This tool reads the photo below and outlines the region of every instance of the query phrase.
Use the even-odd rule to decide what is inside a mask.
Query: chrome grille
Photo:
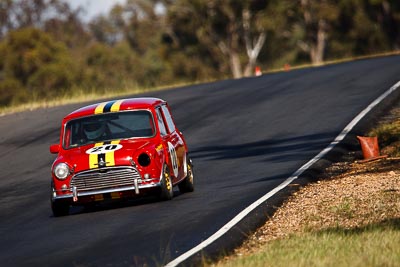
[[[108,168],[104,168],[82,172],[77,174],[72,178],[71,183],[71,187],[76,187],[78,191],[85,191],[96,190],[100,189],[121,187],[134,185],[134,180],[137,179],[141,180],[140,175],[136,169],[132,167],[112,167]]]

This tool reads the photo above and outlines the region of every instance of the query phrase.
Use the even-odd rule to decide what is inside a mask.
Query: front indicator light
[[[70,172],[70,170],[67,164],[63,163],[59,163],[54,169],[54,175],[60,180],[65,180],[68,176]]]

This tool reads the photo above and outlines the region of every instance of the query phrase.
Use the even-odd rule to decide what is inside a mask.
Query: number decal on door
[[[171,163],[173,170],[175,178],[176,177],[178,176],[178,160],[175,148],[174,147],[170,142],[168,142],[168,146],[171,162]]]

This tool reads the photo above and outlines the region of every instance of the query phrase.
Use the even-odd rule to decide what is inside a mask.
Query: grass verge
[[[381,123],[369,132],[369,136],[377,135],[381,143],[382,150],[389,158],[363,163],[357,161],[359,152],[348,154],[345,161],[334,164],[327,169],[318,182],[305,186],[288,199],[264,225],[248,238],[241,247],[236,249],[233,254],[228,256],[216,263],[204,264],[211,266],[359,266],[400,266],[400,158],[396,156],[399,152],[400,120],[400,103],[389,114],[382,118]]]
[[[231,261],[224,266],[291,266],[307,267],[312,266],[358,266],[362,267],[375,266],[400,266],[400,219],[395,219],[374,224],[355,229],[333,228],[315,232],[310,232],[292,236],[269,243],[260,251],[247,257],[239,257]]]
[[[41,108],[45,108],[62,105],[92,101],[96,100],[100,101],[104,99],[117,98],[122,98],[126,96],[150,92],[165,90],[169,89],[189,85],[196,84],[199,82],[194,82],[192,83],[186,83],[174,84],[165,86],[151,87],[135,87],[135,86],[117,89],[104,90],[107,92],[105,93],[101,93],[94,90],[88,92],[79,89],[79,88],[70,93],[62,95],[56,98],[50,100],[46,100],[32,99],[32,101],[28,103],[15,105],[4,107],[0,107],[0,116],[12,113],[19,112],[27,110],[33,110]]]

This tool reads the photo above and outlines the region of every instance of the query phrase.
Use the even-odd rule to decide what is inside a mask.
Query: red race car
[[[132,197],[149,193],[158,194],[161,200],[173,199],[173,186],[178,185],[181,192],[190,192],[194,190],[192,161],[189,157],[186,143],[182,134],[177,128],[172,117],[167,103],[163,100],[155,98],[134,98],[100,103],[84,107],[69,114],[63,119],[60,136],[60,144],[50,145],[50,152],[58,155],[52,166],[51,201],[51,206],[54,216],[68,215],[70,205],[82,205],[99,201]]]

